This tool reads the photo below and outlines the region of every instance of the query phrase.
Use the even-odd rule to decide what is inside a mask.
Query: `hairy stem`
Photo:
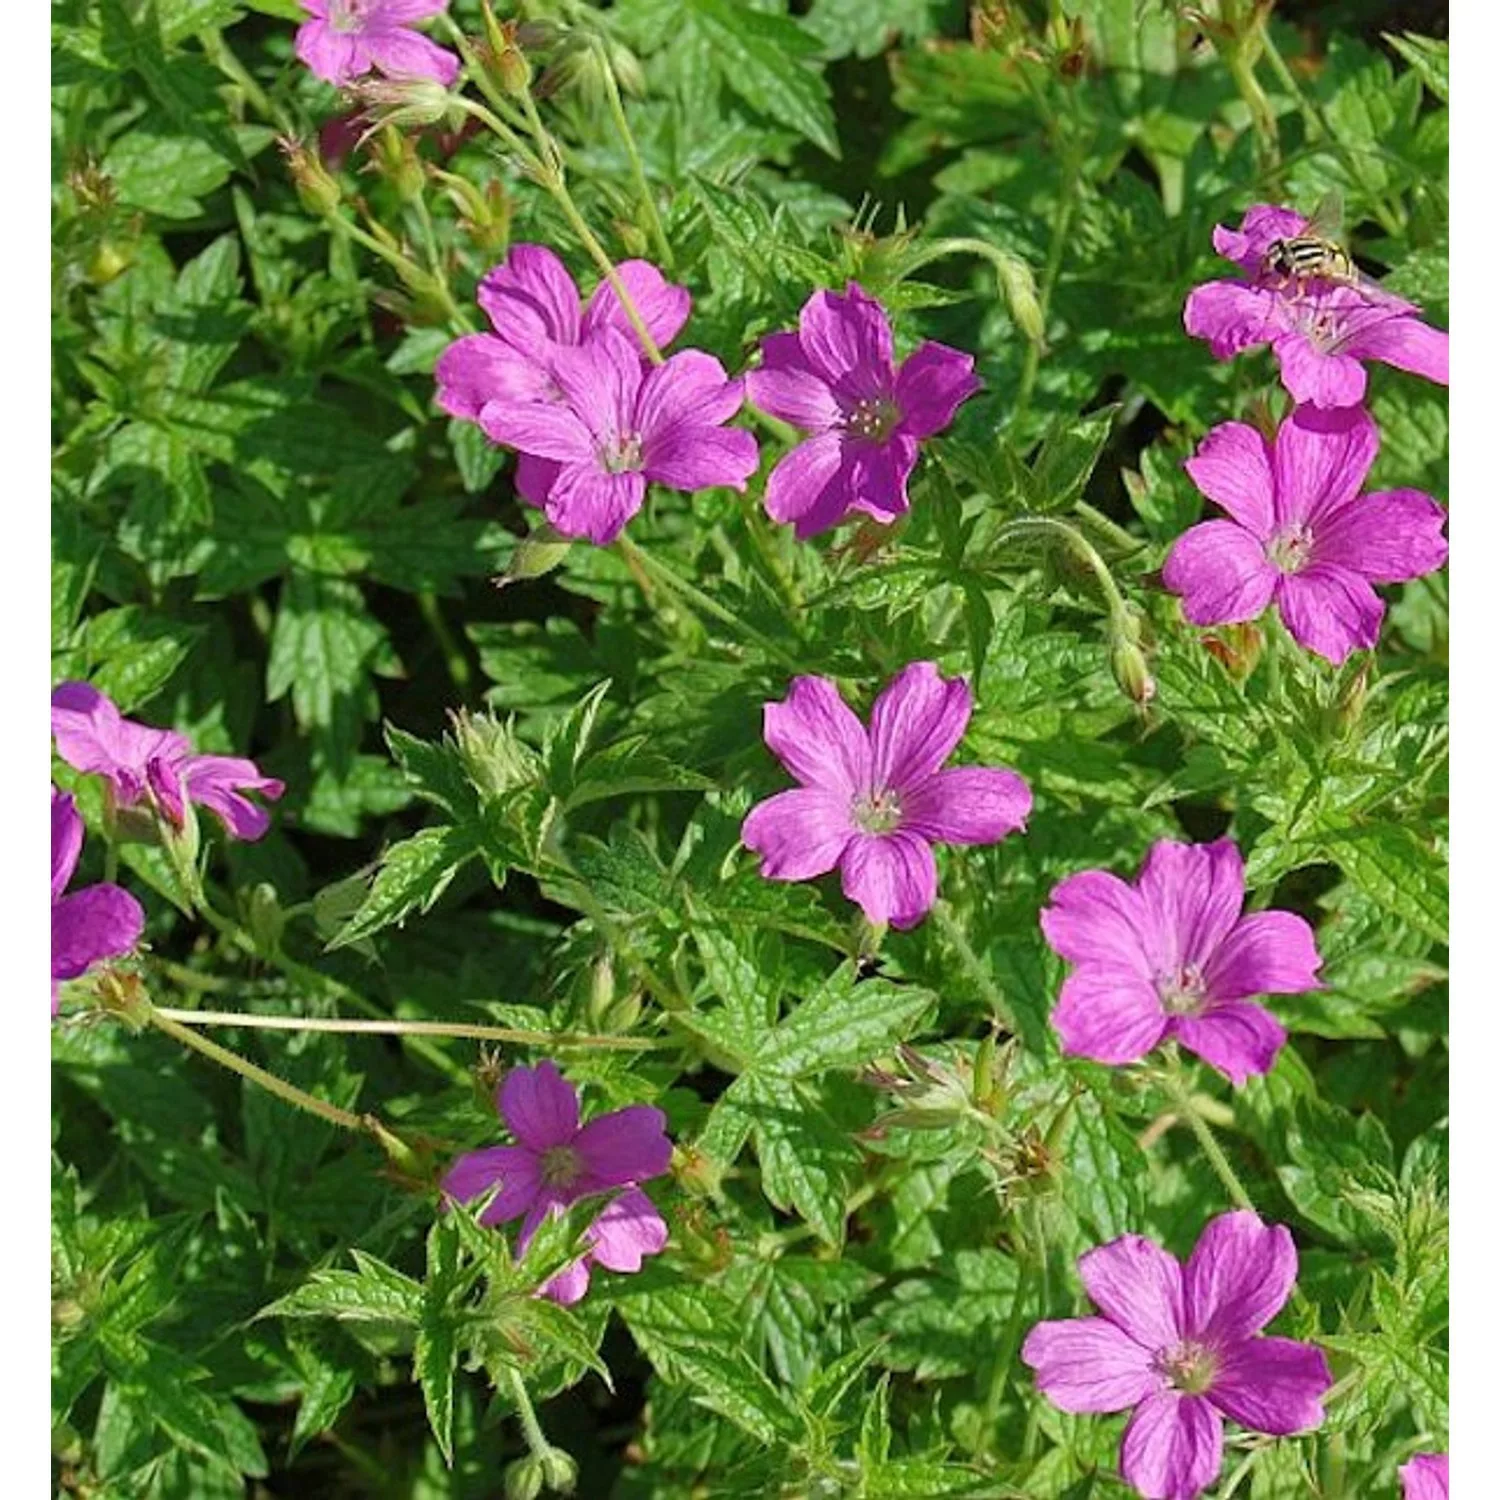
[[[1162,1078],[1163,1085],[1179,1117],[1193,1132],[1205,1156],[1223,1185],[1230,1199],[1237,1208],[1256,1212],[1256,1206],[1234,1170],[1207,1121],[1195,1105],[1183,1079],[1177,1057],[1173,1055]]]
[[[938,900],[932,909],[932,914],[939,928],[958,955],[962,964],[976,985],[997,1022],[1010,1033],[1016,1034],[1016,1023],[1013,1011],[999,987],[982,964],[946,901]]]
[[[630,163],[636,188],[647,217],[648,227],[664,267],[670,272],[675,270],[674,256],[665,232],[624,107],[613,68],[603,45],[596,41],[594,46],[599,63],[610,111]]]

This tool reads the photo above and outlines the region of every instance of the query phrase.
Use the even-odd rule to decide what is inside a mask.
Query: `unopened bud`
[[[540,1454],[542,1475],[545,1483],[552,1492],[565,1496],[571,1496],[575,1491],[578,1475],[578,1465],[568,1453],[556,1447],[549,1447]]]
[[[388,78],[371,77],[352,86],[352,92],[383,126],[436,125],[456,109],[454,97],[444,85],[428,78]]]
[[[1016,326],[1030,343],[1041,347],[1045,341],[1045,325],[1034,276],[1028,264],[1019,258],[1004,252],[998,252],[996,263],[997,276],[1006,305]]]
[[[131,257],[125,250],[108,240],[103,240],[96,247],[86,267],[86,275],[93,286],[105,286],[125,271],[131,263]]]
[[[296,138],[288,136],[278,139],[278,145],[285,158],[300,200],[309,212],[320,218],[325,218],[335,213],[341,200],[341,190],[337,182],[327,170],[318,154]]]
[[[1369,689],[1371,673],[1371,660],[1366,658],[1342,691],[1334,707],[1333,728],[1341,735],[1347,734],[1355,728],[1362,716]]]
[[[1138,706],[1144,706],[1154,698],[1157,686],[1149,671],[1146,656],[1141,644],[1142,630],[1140,615],[1132,610],[1113,615],[1110,624],[1110,666],[1116,682],[1128,698]]]
[[[685,1191],[697,1197],[717,1197],[721,1187],[723,1168],[715,1159],[697,1147],[690,1145],[679,1145],[674,1149],[671,1166],[672,1174]]]
[[[539,1500],[544,1484],[544,1478],[539,1457],[532,1453],[510,1464],[504,1472],[503,1489],[505,1500]]]
[[[517,97],[523,96],[529,91],[533,77],[533,70],[524,53],[513,45],[498,52],[495,61],[495,72],[503,91]]]
[[[588,1013],[591,1023],[597,1027],[613,1003],[615,996],[615,979],[613,961],[607,952],[600,955],[591,967],[588,1006]]]
[[[503,795],[531,782],[537,773],[535,754],[518,739],[512,720],[503,721],[486,712],[473,713],[462,709],[450,714],[454,743],[466,773],[482,800],[489,800]]]
[[[504,573],[498,576],[494,582],[501,587],[513,582],[541,577],[561,565],[573,541],[561,535],[549,523],[543,522],[519,542]]]
[[[403,202],[412,204],[422,197],[425,183],[425,175],[421,160],[412,141],[388,124],[378,133],[372,157],[375,167],[386,180],[390,182]]]
[[[286,918],[279,904],[275,888],[267,882],[260,882],[251,890],[247,904],[246,925],[257,952],[264,956],[271,956],[278,950]]]
[[[1252,622],[1221,627],[1218,632],[1204,637],[1205,649],[1225,666],[1237,680],[1242,681],[1251,676],[1263,653],[1265,641],[1263,632]]]

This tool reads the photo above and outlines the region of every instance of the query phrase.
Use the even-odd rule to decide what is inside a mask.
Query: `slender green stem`
[[[642,548],[623,534],[616,542],[625,560],[657,580],[695,611],[706,614],[738,633],[746,640],[794,672],[801,666],[795,657],[780,645],[679,575],[675,570]]]
[[[962,964],[976,985],[997,1022],[1009,1032],[1015,1034],[1017,1029],[1014,1014],[1000,989],[979,959],[947,902],[939,899],[932,909],[932,915],[947,940],[957,953]]]
[[[111,841],[106,844],[103,879],[106,884],[115,884],[117,878],[119,859],[118,848],[115,842]]]
[[[364,1019],[267,1015],[257,1013],[157,1007],[157,1014],[187,1026],[228,1026],[258,1030],[274,1030],[372,1035],[429,1036],[495,1041],[517,1045],[559,1047],[574,1046],[618,1050],[650,1050],[659,1044],[652,1040],[613,1036],[562,1032],[556,1033],[476,1024],[394,1019]]]
[[[419,608],[438,645],[451,681],[460,694],[465,693],[470,685],[472,676],[468,660],[448,624],[437,596],[432,590],[423,590],[418,596]]]
[[[441,252],[433,219],[427,203],[424,189],[412,201],[418,220],[430,268],[434,276],[445,280]]]
[[[554,1450],[541,1427],[520,1372],[513,1366],[506,1366],[506,1374],[511,1396],[516,1403],[517,1413],[529,1451],[540,1459]]]
[[[1238,38],[1226,45],[1225,61],[1241,98],[1248,108],[1263,165],[1273,169],[1280,161],[1280,142],[1275,114],[1256,75],[1252,54],[1254,43],[1248,38]]]
[[[1129,615],[1128,607],[1109,567],[1099,553],[1077,528],[1057,517],[1028,515],[1017,518],[1003,525],[994,537],[994,545],[999,545],[1013,537],[1034,533],[1055,536],[1092,572],[1104,596],[1109,614],[1115,620]]]
[[[637,191],[647,216],[648,226],[664,266],[670,272],[675,269],[675,260],[650,187],[632,130],[628,122],[613,67],[602,43],[596,41],[594,45],[604,83],[611,114],[629,160]]]
[[[1023,1255],[1017,1259],[1017,1283],[1006,1328],[998,1346],[985,1397],[981,1432],[986,1435],[995,1433],[998,1426],[999,1414],[1004,1403],[1021,1338],[1021,1324],[1030,1309],[1032,1273],[1030,1257]]]
[[[252,107],[262,118],[270,121],[284,134],[293,134],[294,127],[290,116],[278,106],[273,104],[261,86],[232,50],[217,27],[211,27],[199,32],[198,39],[206,55],[218,70],[241,88]]]
[[[1208,1123],[1196,1107],[1183,1080],[1177,1058],[1172,1056],[1162,1077],[1162,1082],[1178,1116],[1193,1131],[1204,1154],[1236,1207],[1256,1212],[1256,1206],[1238,1177]]]
[[[367,1133],[369,1127],[364,1119],[303,1091],[227,1048],[199,1035],[174,1018],[178,1013],[160,1010],[147,1002],[143,1008],[144,1019],[167,1035],[245,1078],[297,1108],[315,1115],[336,1126],[362,1134]]]
[[[1081,170],[1075,154],[1070,150],[1066,158],[1062,190],[1053,221],[1047,257],[1037,295],[1043,338],[1039,341],[1029,341],[1011,414],[1010,427],[1018,431],[1029,408],[1045,343],[1045,333],[1052,295],[1061,269],[1072,219],[1076,206]]]

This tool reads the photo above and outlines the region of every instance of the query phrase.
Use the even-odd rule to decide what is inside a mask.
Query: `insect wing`
[[[1341,193],[1335,188],[1323,195],[1314,208],[1312,214],[1306,221],[1301,232],[1302,236],[1317,238],[1342,243],[1344,211]]]

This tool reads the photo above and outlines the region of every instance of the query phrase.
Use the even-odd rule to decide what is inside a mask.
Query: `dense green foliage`
[[[147,948],[129,969],[157,1005],[474,1023],[640,1041],[620,1049],[229,1029],[226,1044],[321,1099],[378,1117],[403,1146],[336,1129],[72,990],[54,1032],[53,1447],[61,1492],[88,1497],[494,1496],[523,1448],[511,1379],[518,1372],[588,1497],[1118,1497],[1119,1418],[1066,1416],[1040,1398],[1017,1350],[1034,1321],[1083,1311],[1076,1256],[1130,1230],[1185,1254],[1227,1195],[1156,1072],[1063,1059],[1047,1019],[1064,971],[1037,926],[1051,886],[1082,868],[1132,874],[1154,839],[1236,837],[1255,904],[1299,910],[1316,925],[1326,989],[1273,1003],[1292,1036],[1272,1072],[1237,1089],[1195,1064],[1194,1097],[1262,1214],[1295,1230],[1303,1290],[1276,1326],[1327,1349],[1339,1388],[1314,1436],[1233,1439],[1216,1497],[1393,1497],[1398,1463],[1447,1443],[1446,575],[1395,587],[1380,647],[1336,668],[1299,650],[1272,619],[1206,635],[1156,576],[1168,546],[1205,508],[1180,463],[1210,426],[1282,398],[1264,352],[1218,364],[1181,326],[1190,287],[1223,271],[1209,235],[1255,201],[1310,205],[1336,188],[1360,263],[1447,326],[1447,49],[1366,4],[1273,17],[1253,72],[1277,137],[1265,140],[1211,22],[1155,0],[962,5],[958,0],[535,0],[522,9],[605,41],[535,58],[578,207],[613,256],[657,256],[602,71],[612,65],[680,281],[695,297],[688,338],[739,372],[817,287],[857,280],[891,309],[901,350],[928,336],[974,352],[985,387],[919,462],[905,521],[797,543],[760,508],[764,474],[789,434],[760,422],[763,465],[748,494],[654,492],[621,546],[572,545],[549,572],[494,587],[537,515],[513,496],[511,458],[432,403],[435,358],[470,327],[476,281],[516,241],[553,245],[587,288],[597,277],[571,226],[482,131],[410,126],[350,148],[329,216],[301,200],[275,138],[310,139],[348,106],[293,58],[296,0],[59,0],[54,6],[53,678],[94,681],[125,711],[286,780],[264,841],[228,844],[205,819],[207,919],[160,846],[122,841],[119,878],[148,906]],[[977,702],[962,758],[1017,768],[1036,796],[1025,836],[939,854],[943,906],[859,965],[864,934],[836,882],[771,884],[738,842],[749,805],[788,784],[761,738],[761,709],[799,672],[834,677],[861,711],[899,667],[922,658],[971,677]],[[573,1309],[530,1295],[566,1260],[582,1214],[548,1228],[513,1262],[514,1237],[438,1211],[435,1177],[457,1152],[497,1143],[496,1068],[551,1055],[592,1112],[655,1102],[679,1151],[652,1191],[673,1238],[637,1276],[601,1276]],[[1384,439],[1373,483],[1446,495],[1447,392],[1376,364],[1368,400]],[[1067,518],[1122,589],[1156,692],[1133,702],[1107,597],[1071,550],[1003,528],[1023,513]],[[90,826],[83,873],[101,879],[106,846],[99,781],[56,766]],[[404,278],[348,230],[373,221],[424,275]],[[454,18],[479,35],[479,5],[453,0]]]

